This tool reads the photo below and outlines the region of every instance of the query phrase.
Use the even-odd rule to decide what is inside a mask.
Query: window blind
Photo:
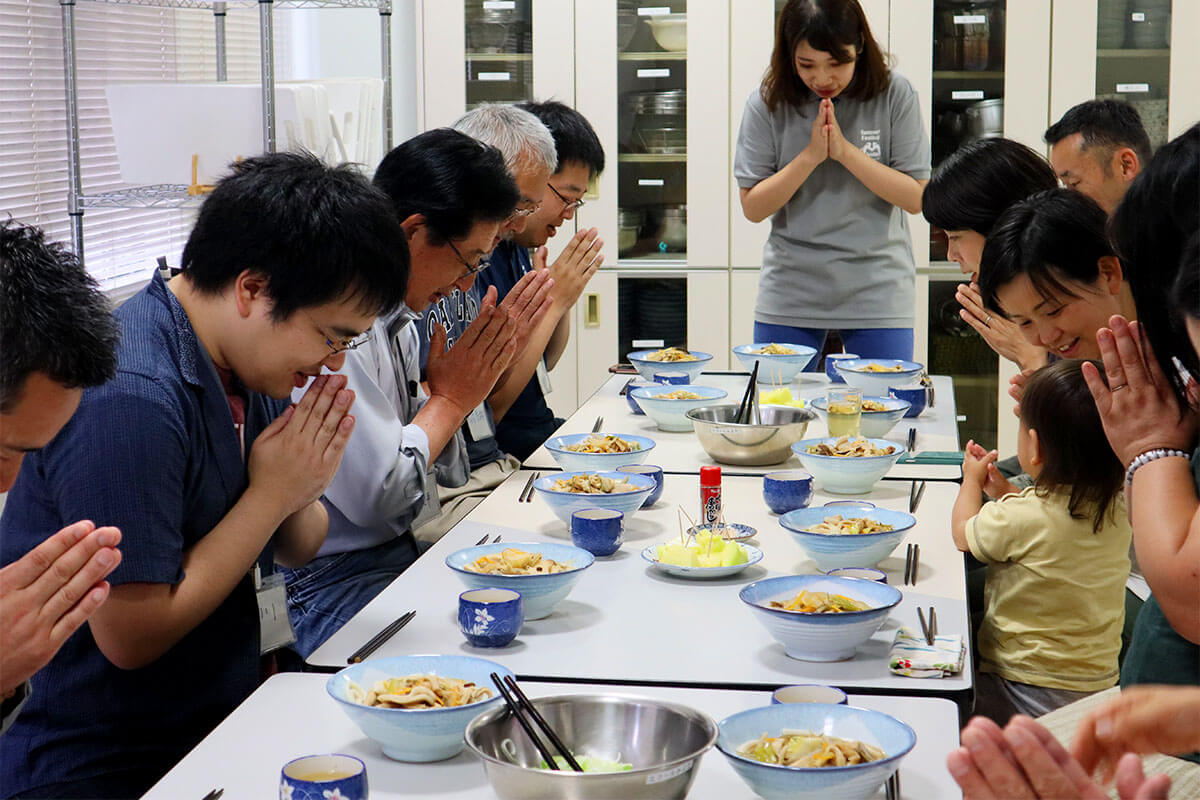
[[[60,5],[46,0],[0,0],[0,212],[44,229],[50,239],[69,242],[66,110]],[[121,81],[216,80],[214,20],[209,10],[159,8],[103,2],[81,2],[74,6],[82,188],[85,196],[122,188],[105,93],[106,83]],[[195,210],[86,208],[83,216],[85,265],[106,290],[115,291],[143,282],[161,254],[177,265]],[[258,9],[230,5],[226,19],[227,74],[230,81],[260,80]],[[276,77],[283,80],[290,75],[288,11],[274,13]]]

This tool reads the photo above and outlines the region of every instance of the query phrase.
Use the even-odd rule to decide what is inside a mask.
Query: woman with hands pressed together
[[[1018,142],[1003,138],[988,138],[965,144],[945,159],[935,171],[922,196],[922,211],[928,222],[945,230],[948,241],[948,259],[957,262],[970,281],[957,287],[956,298],[962,307],[960,317],[977,332],[997,354],[1017,364],[1022,371],[1036,369],[1046,364],[1046,348],[1026,339],[1014,323],[985,309],[979,290],[980,264],[985,243],[1002,214],[1012,205],[1038,192],[1056,188],[1058,181],[1053,169],[1038,153]]]
[[[1200,674],[1200,499],[1200,464],[1195,455],[1197,423],[1196,379],[1200,372],[1196,346],[1200,344],[1200,257],[1196,243],[1200,201],[1200,124],[1161,148],[1149,166],[1136,180],[1115,213],[1111,228],[1138,306],[1157,309],[1133,324],[1116,315],[1096,337],[1109,381],[1105,387],[1093,369],[1085,372],[1110,443],[1126,469],[1126,488],[1138,560],[1153,593],[1142,608],[1122,670],[1122,687],[1141,683],[1194,684]]]
[[[755,340],[802,344],[821,349],[829,330],[838,330],[846,347],[864,357],[911,358],[915,269],[904,212],[919,213],[922,188],[929,175],[930,153],[915,90],[903,76],[889,70],[857,0],[790,0],[779,15],[774,51],[763,83],[747,101],[738,138],[734,171],[745,216],[754,223],[771,218],[755,312]]]

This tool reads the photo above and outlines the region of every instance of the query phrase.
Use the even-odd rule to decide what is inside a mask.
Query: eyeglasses
[[[564,204],[563,212],[571,211],[579,208],[586,204],[583,199],[570,200],[559,192],[554,186],[548,183],[547,186]]]
[[[539,210],[542,204],[539,202],[528,208],[516,208],[509,217],[512,219],[517,219],[529,216]]]
[[[458,278],[460,279],[465,278],[479,273],[488,268],[490,264],[490,256],[486,254],[481,256],[476,265],[471,265],[464,257],[454,244],[448,238],[446,242],[466,269],[465,273]]]
[[[372,337],[370,329],[356,336],[349,338],[339,338],[331,337],[316,321],[309,313],[305,311],[305,314],[325,339],[325,344],[329,347],[331,356],[347,351],[354,350],[370,341]]]

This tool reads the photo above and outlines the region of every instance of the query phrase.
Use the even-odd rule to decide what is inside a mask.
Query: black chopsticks
[[[919,562],[919,544],[909,543],[907,546],[905,571],[904,576],[904,585],[916,585]]]
[[[746,424],[750,423],[750,408],[757,381],[760,361],[756,360],[743,398],[739,405],[737,415],[734,422],[740,424]]]
[[[914,453],[915,448],[917,431],[915,427],[910,427],[908,433],[906,446],[910,455]]]
[[[347,660],[348,664],[360,663],[388,640],[415,617],[416,612],[414,610],[406,613],[386,627],[351,655]]]
[[[594,424],[592,429],[592,433],[599,433],[603,425],[603,416],[598,416]]]
[[[506,676],[503,681],[497,673],[491,672],[490,677],[504,699],[509,709],[530,739],[549,768],[556,771],[560,769],[553,755],[537,735],[533,727],[534,723],[538,726],[575,772],[583,772],[583,768],[551,727],[535,708],[513,678]],[[526,717],[525,713],[533,720],[533,724]]]
[[[519,503],[526,503],[531,502],[534,494],[534,483],[540,476],[540,472],[533,472],[530,476],[519,495],[518,500]]]
[[[475,543],[475,546],[479,546],[488,543],[489,534],[485,534],[482,538]],[[491,543],[497,543],[502,539],[502,535],[497,533],[494,539],[493,538]]]
[[[936,612],[934,607],[930,606],[928,619],[928,623],[922,608],[917,607],[919,621],[925,641],[930,647],[934,646],[937,633],[937,625]]]
[[[909,514],[915,513],[921,501],[926,485],[926,481],[913,481],[910,491],[909,506]]]

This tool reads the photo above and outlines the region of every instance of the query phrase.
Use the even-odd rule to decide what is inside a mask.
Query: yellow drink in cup
[[[859,436],[861,427],[862,393],[858,388],[830,388],[827,393],[827,422],[830,436],[836,437],[843,436]]]

